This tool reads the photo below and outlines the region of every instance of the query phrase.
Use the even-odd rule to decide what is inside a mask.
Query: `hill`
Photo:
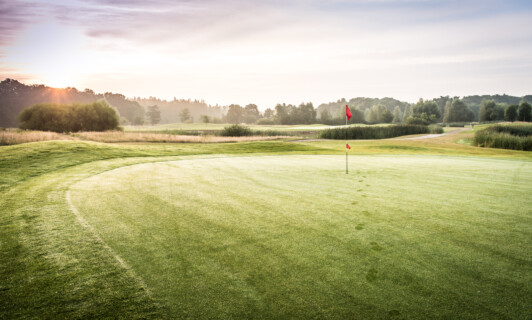
[[[144,111],[143,107],[134,101],[127,100],[124,95],[111,93],[97,94],[88,88],[81,92],[75,88],[66,88],[62,89],[54,88],[43,85],[26,85],[10,78],[0,82],[0,127],[16,127],[18,124],[17,118],[21,111],[37,103],[56,103],[61,104],[84,103],[90,103],[101,99],[105,100],[118,111],[119,115],[132,123],[137,116],[144,117]]]

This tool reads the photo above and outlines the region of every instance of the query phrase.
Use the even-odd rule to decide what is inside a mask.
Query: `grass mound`
[[[369,126],[361,127],[363,126],[337,128],[329,129],[324,131],[320,134],[320,138],[327,139],[334,139],[339,140],[346,139],[382,139],[395,137],[414,134],[433,133],[443,133],[443,129],[440,127],[432,127],[416,125],[393,125],[389,126]]]
[[[515,150],[532,151],[532,124],[515,124],[513,125],[496,125],[488,127],[475,133],[474,142],[475,146],[494,148],[510,149]]]

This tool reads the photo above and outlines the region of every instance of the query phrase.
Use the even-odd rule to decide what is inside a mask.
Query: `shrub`
[[[532,151],[532,125],[496,125],[476,132],[474,139],[474,145],[482,147],[497,148],[510,149],[517,150]]]
[[[59,132],[98,131],[114,130],[119,129],[119,119],[115,110],[102,100],[87,104],[73,104],[69,105],[51,104],[38,104],[23,110],[19,116],[20,128],[27,130],[35,130]]]
[[[240,125],[239,124],[235,124],[233,125],[224,127],[224,129],[220,132],[220,136],[240,137],[243,136],[252,136],[253,134],[252,130],[249,127]]]
[[[406,135],[414,134],[431,133],[429,127],[417,125],[392,125],[390,126],[377,126],[357,127],[339,128],[329,129],[321,132],[320,138],[327,139],[334,139],[339,140],[346,139],[382,139]],[[434,129],[439,132],[443,132],[443,130],[440,126],[439,129]]]
[[[443,132],[443,128],[441,126],[437,125],[429,125],[429,133],[434,134],[442,134]]]

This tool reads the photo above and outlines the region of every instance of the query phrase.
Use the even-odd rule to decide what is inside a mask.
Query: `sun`
[[[43,80],[45,85],[48,86],[56,88],[60,88],[73,87],[75,83],[75,78],[73,75],[66,73],[56,73],[56,74],[45,76]]]

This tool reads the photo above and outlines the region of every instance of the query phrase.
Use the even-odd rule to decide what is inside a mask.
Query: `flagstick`
[[[346,174],[348,174],[348,150],[347,146],[348,142],[347,143],[348,139],[348,135],[347,130],[348,130],[347,125],[347,120],[348,122],[347,116],[347,112],[346,115],[346,147],[345,145],[346,151]]]

